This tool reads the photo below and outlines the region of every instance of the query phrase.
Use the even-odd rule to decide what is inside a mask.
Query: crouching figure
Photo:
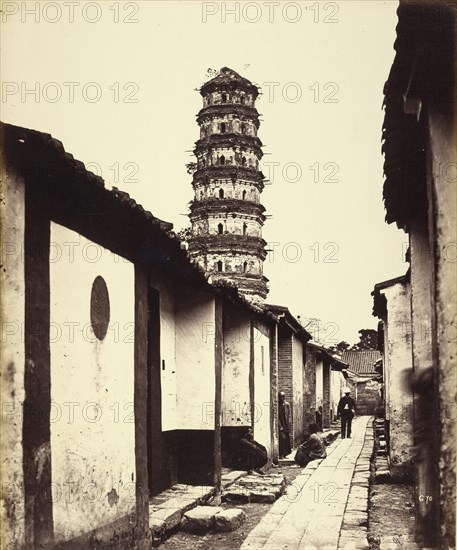
[[[230,463],[230,467],[240,470],[251,472],[264,473],[259,470],[268,462],[268,456],[266,448],[254,440],[253,436],[253,432],[250,427],[246,432],[244,436],[235,443],[233,451],[231,455]]]
[[[313,460],[326,458],[327,454],[326,453],[325,446],[321,438],[318,434],[318,427],[316,423],[310,423],[308,430],[309,433],[305,436],[305,440],[298,448],[294,459],[296,463],[303,467]]]

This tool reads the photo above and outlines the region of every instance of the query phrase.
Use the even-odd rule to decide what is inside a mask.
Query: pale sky
[[[295,316],[321,319],[319,339],[328,345],[344,340],[355,344],[359,328],[376,328],[370,293],[375,283],[404,274],[405,233],[384,223],[381,141],[383,87],[393,60],[397,1],[280,2],[135,1],[131,2],[40,2],[37,13],[27,13],[21,2],[3,2],[2,65],[2,121],[50,133],[62,142],[66,150],[104,177],[107,186],[117,185],[158,217],[173,223],[176,231],[187,224],[188,203],[192,198],[191,178],[184,165],[194,160],[191,152],[199,134],[195,116],[202,105],[198,89],[207,79],[207,70],[229,66],[262,88],[257,107],[262,116],[259,136],[264,145],[263,173],[272,180],[261,197],[268,215],[263,234],[271,249],[263,271],[270,280],[269,302],[287,306]],[[33,10],[36,2],[27,2],[28,9]]]

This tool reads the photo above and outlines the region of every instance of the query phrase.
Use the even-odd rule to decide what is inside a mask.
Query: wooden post
[[[221,490],[221,470],[222,466],[221,455],[221,411],[222,405],[221,401],[222,395],[222,373],[223,351],[223,305],[221,296],[216,296],[215,299],[215,408],[214,431],[214,475],[215,495],[220,498]]]
[[[33,185],[28,185],[25,194],[26,214],[24,243],[25,253],[24,262],[25,284],[25,373],[24,384],[25,392],[23,426],[23,457],[25,500],[25,527],[27,547],[37,549],[54,546],[51,461],[50,424],[51,392],[50,322],[50,277],[49,268],[50,222],[40,205],[39,198],[33,190]]]
[[[254,343],[254,327],[253,320],[251,317],[250,322],[250,349],[249,372],[249,386],[250,408],[251,422],[251,426],[254,433],[255,411],[255,380],[254,378],[255,374],[255,370]]]
[[[148,426],[148,363],[147,359],[148,347],[148,277],[144,270],[135,265],[135,333],[134,366],[135,375],[134,384],[135,437],[136,496],[136,536],[140,549],[150,548],[149,513],[148,457],[148,436],[147,432]]]
[[[276,464],[278,464],[279,452],[279,446],[278,436],[279,432],[278,425],[278,359],[277,355],[278,351],[278,326],[275,322],[270,331],[270,415],[271,437],[271,453],[272,461]]]

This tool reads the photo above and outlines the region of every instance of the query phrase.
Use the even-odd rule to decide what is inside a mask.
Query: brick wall
[[[316,350],[308,346],[307,345],[303,382],[303,415],[305,430],[309,424],[316,421]]]
[[[330,368],[331,370],[330,364],[326,361],[324,361],[323,370],[323,411],[322,416],[323,428],[330,428]]]
[[[292,354],[293,376],[293,420],[293,438],[294,446],[298,446],[303,442],[304,434],[303,407],[303,387],[304,365],[304,353],[302,341],[294,334],[292,341]]]
[[[275,464],[278,464],[279,448],[279,436],[278,403],[278,328],[276,324],[271,330],[270,341],[270,368],[271,390],[270,398],[271,406],[270,415],[271,413],[272,437],[271,441],[272,455],[272,459]]]
[[[283,391],[285,394],[285,398],[290,404],[290,427],[291,445],[293,448],[293,422],[294,418],[293,411],[293,379],[292,356],[292,334],[279,326],[278,335],[278,392]]]
[[[362,415],[375,415],[381,405],[381,399],[380,386],[378,382],[370,380],[366,382],[359,382],[357,385],[357,400],[356,404],[357,408],[357,414]]]

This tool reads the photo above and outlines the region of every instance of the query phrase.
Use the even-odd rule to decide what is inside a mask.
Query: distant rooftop
[[[379,374],[375,369],[375,363],[382,358],[381,353],[376,350],[358,350],[354,351],[348,350],[342,352],[342,360],[348,364],[351,371],[361,376],[366,375],[376,376]]]

